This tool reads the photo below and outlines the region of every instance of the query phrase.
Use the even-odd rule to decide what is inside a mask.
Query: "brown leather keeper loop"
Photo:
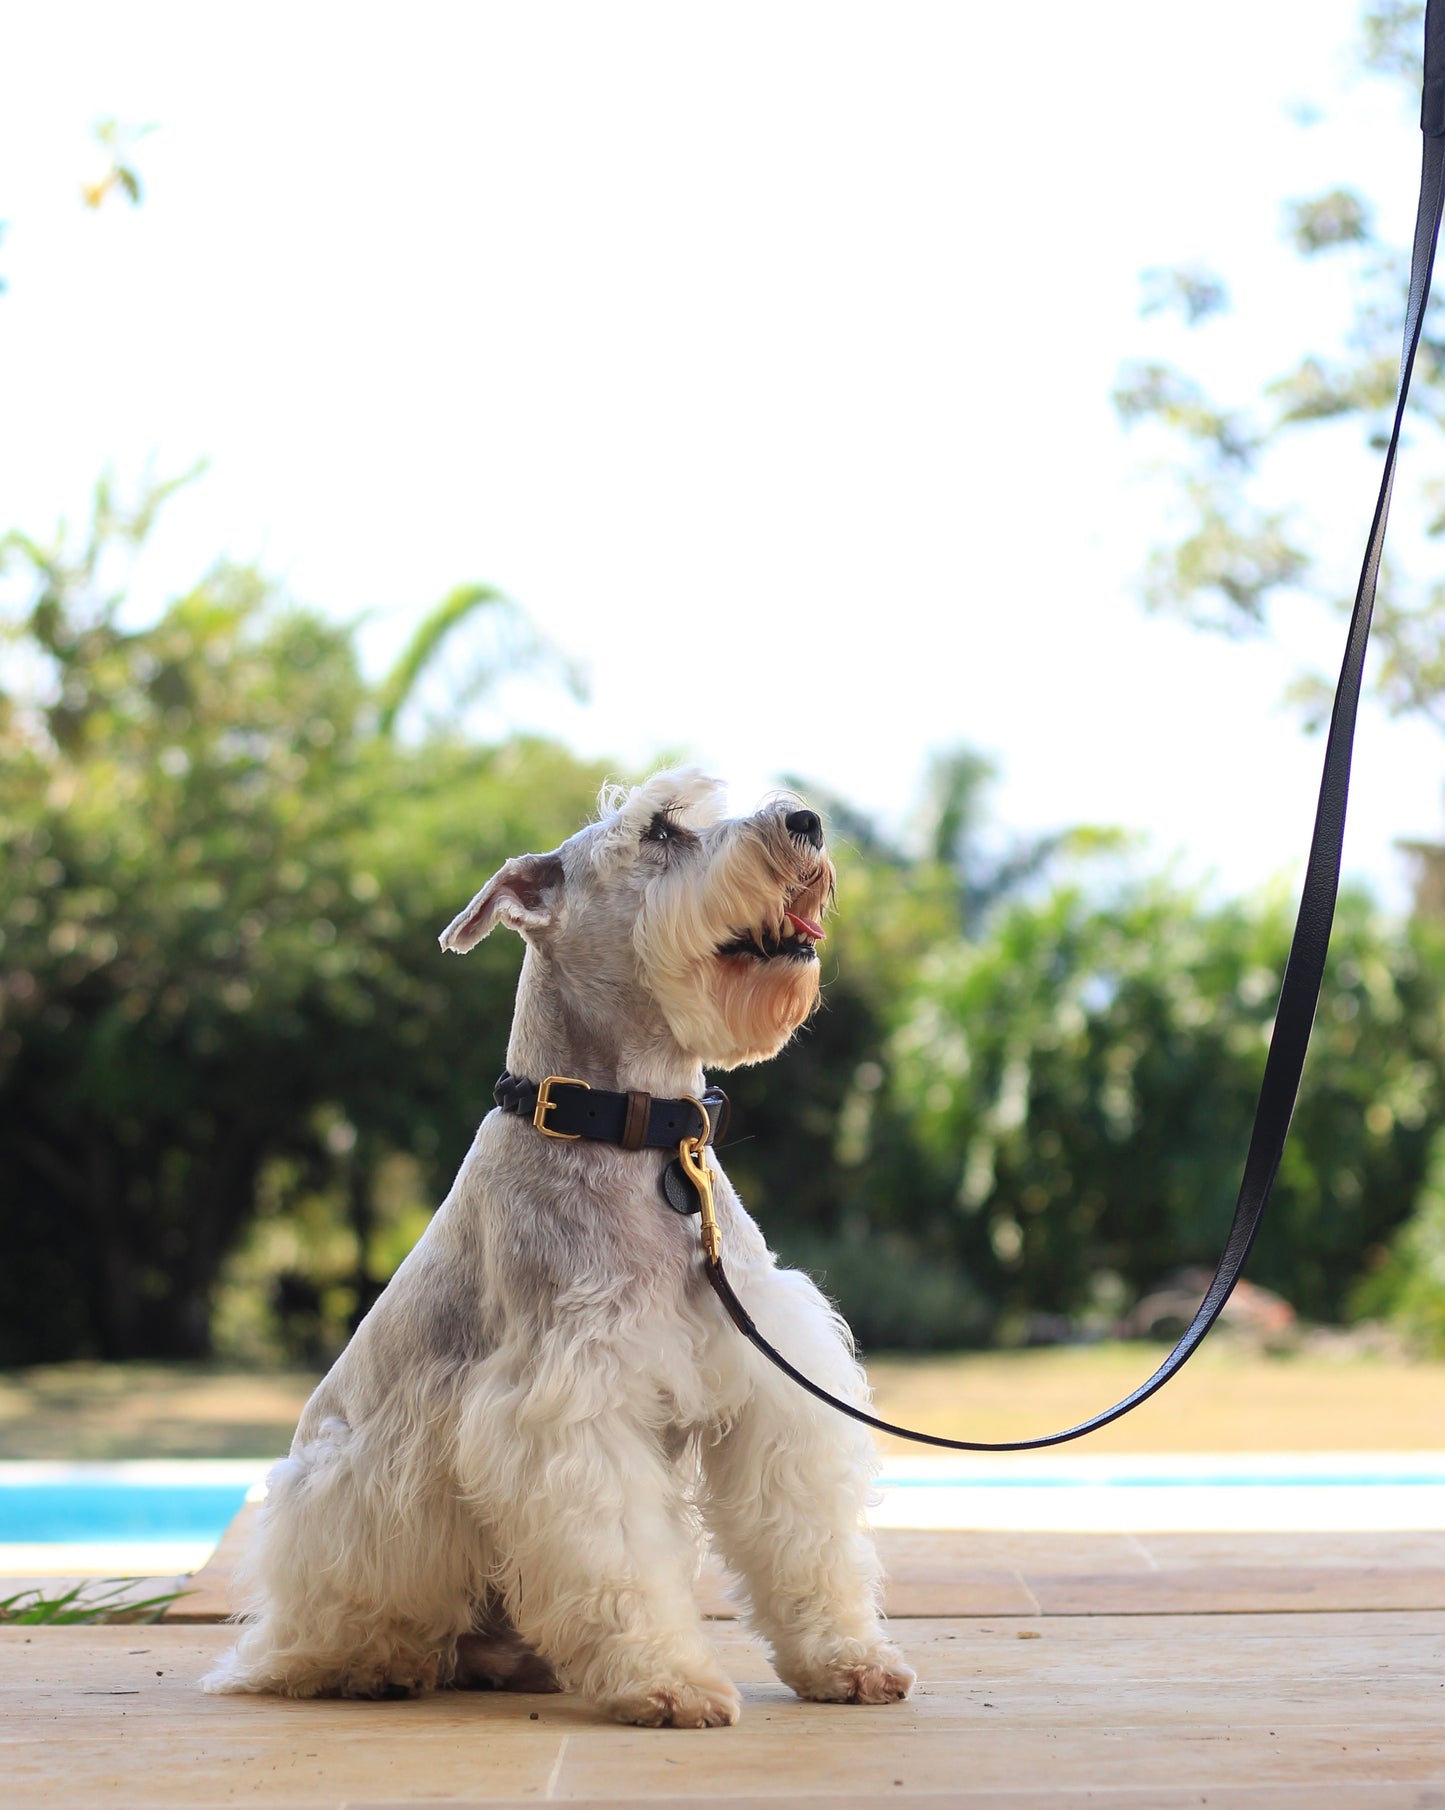
[[[629,1090],[626,1096],[626,1112],[620,1140],[621,1147],[630,1151],[642,1148],[646,1140],[653,1097],[645,1092]]]

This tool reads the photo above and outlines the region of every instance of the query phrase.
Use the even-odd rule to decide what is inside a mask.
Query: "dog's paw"
[[[328,1697],[375,1701],[403,1701],[429,1694],[436,1686],[435,1667],[396,1674],[383,1670],[347,1671],[332,1685],[316,1693]]]
[[[739,1694],[729,1681],[720,1677],[711,1680],[670,1683],[614,1699],[606,1706],[615,1720],[645,1727],[703,1728],[735,1725],[740,1718],[741,1704]]]
[[[866,1653],[848,1652],[823,1663],[789,1668],[780,1674],[800,1697],[811,1701],[879,1705],[906,1699],[916,1682],[916,1675],[896,1649],[885,1644]]]

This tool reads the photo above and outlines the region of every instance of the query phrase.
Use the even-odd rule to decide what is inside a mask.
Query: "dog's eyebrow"
[[[663,840],[656,833],[660,824],[667,831],[667,839],[689,846],[697,844],[699,840],[698,833],[682,822],[677,814],[678,808],[674,803],[657,807],[644,823],[638,818],[641,839],[644,843],[650,840]]]

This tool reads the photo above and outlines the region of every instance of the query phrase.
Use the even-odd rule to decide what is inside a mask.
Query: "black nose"
[[[792,835],[803,837],[815,849],[821,849],[823,842],[821,819],[814,811],[801,809],[788,814],[785,820],[785,826]]]

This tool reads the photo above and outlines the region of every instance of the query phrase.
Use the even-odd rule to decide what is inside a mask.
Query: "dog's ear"
[[[443,931],[439,939],[442,949],[464,954],[487,935],[499,920],[521,933],[546,929],[551,923],[565,883],[562,859],[554,853],[543,855],[526,855],[509,859],[460,914]]]

